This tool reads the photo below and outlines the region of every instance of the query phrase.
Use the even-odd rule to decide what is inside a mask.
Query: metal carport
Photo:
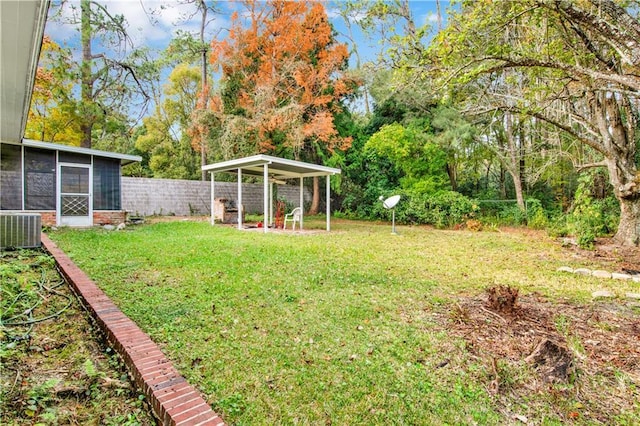
[[[323,166],[299,161],[289,160],[261,154],[202,166],[202,170],[210,172],[211,176],[211,223],[214,224],[214,217],[215,183],[214,174],[224,172],[237,173],[238,177],[238,229],[242,229],[242,174],[253,176],[263,176],[263,196],[264,232],[268,231],[268,224],[272,223],[273,215],[272,190],[270,192],[270,182],[280,181],[295,178],[299,179],[300,189],[300,197],[299,206],[303,208],[303,178],[308,177],[315,177],[326,176],[326,230],[330,232],[330,176],[342,173],[340,169]],[[303,220],[301,220],[299,229],[303,229]]]

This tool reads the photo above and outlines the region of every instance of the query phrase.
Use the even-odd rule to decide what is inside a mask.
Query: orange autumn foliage
[[[247,118],[256,137],[256,147],[258,151],[267,152],[282,144],[299,152],[304,146],[305,140],[312,139],[323,142],[329,151],[336,149],[346,149],[350,144],[350,139],[339,137],[332,116],[340,109],[340,100],[354,91],[355,82],[345,77],[342,73],[349,55],[346,45],[335,42],[324,5],[320,2],[271,0],[265,1],[245,0],[237,2],[244,6],[244,13],[233,13],[231,20],[231,28],[225,40],[213,40],[211,47],[211,63],[221,71],[224,90],[218,103],[223,105],[225,113],[239,115]]]

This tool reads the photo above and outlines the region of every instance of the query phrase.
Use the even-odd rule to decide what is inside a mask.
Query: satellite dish
[[[394,196],[387,198],[383,203],[384,208],[389,209],[390,209],[394,208],[399,201],[401,197],[400,195],[394,195]]]
[[[383,201],[383,207],[386,209],[392,209],[392,234],[397,235],[396,231],[395,230],[395,207],[399,201],[401,197],[400,195],[395,195],[390,197]],[[382,201],[384,197],[380,195],[379,200]]]

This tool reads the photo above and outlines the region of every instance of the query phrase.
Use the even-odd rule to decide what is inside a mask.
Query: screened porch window
[[[25,210],[56,210],[56,152],[29,148],[25,148],[25,162],[24,166],[25,180]]]
[[[121,210],[121,191],[120,168],[120,161],[106,158],[94,157],[93,168],[93,183],[94,187],[93,204],[94,210]]]
[[[4,144],[0,144],[0,210],[22,210],[22,180],[21,176],[22,166],[22,162],[21,147],[17,145]]]

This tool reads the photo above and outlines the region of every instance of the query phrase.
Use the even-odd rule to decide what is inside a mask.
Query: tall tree
[[[192,10],[179,17],[177,24],[197,19],[199,23],[197,32],[191,32],[178,29],[176,38],[173,38],[165,54],[171,64],[175,65],[183,63],[198,64],[200,69],[201,89],[198,94],[199,100],[193,113],[191,131],[193,148],[200,152],[200,162],[202,167],[207,164],[208,142],[206,135],[214,129],[208,128],[212,117],[208,112],[208,102],[211,95],[211,78],[208,65],[209,59],[210,43],[206,35],[207,28],[214,22],[219,11],[216,6],[216,1],[208,0],[179,0],[179,5],[190,5]],[[206,172],[201,170],[201,180],[206,180]],[[163,5],[157,13],[162,13],[168,6]]]
[[[336,135],[332,112],[340,108],[339,100],[352,92],[351,82],[341,76],[348,54],[346,45],[336,43],[323,5],[319,3],[272,0],[264,2],[244,1],[249,23],[245,28],[241,16],[236,12],[232,17],[232,27],[226,40],[213,42],[212,62],[222,68],[224,86],[222,97],[225,112],[254,119],[257,150],[272,151],[285,145],[295,156],[299,156],[306,137],[314,137],[323,142],[330,150],[348,142]],[[289,137],[285,144],[277,138],[282,130]],[[287,129],[291,118],[298,122],[298,129]]]
[[[447,159],[445,167],[451,186],[451,190],[458,191],[459,177],[459,170],[465,160],[471,159],[470,151],[468,147],[476,140],[475,135],[476,131],[473,125],[464,119],[464,117],[455,109],[448,107],[439,106],[431,110],[431,125],[434,130],[432,139],[446,154]]]
[[[37,140],[70,144],[78,146],[82,136],[78,125],[79,121],[74,101],[70,96],[73,84],[68,75],[69,63],[67,59],[70,55],[49,37],[44,36],[39,64],[37,69],[32,99],[25,133],[25,137]]]
[[[364,63],[360,54],[359,43],[356,33],[358,27],[357,22],[361,17],[362,12],[360,3],[351,1],[338,2],[339,7],[338,11],[343,21],[346,31],[341,34],[350,42],[350,56],[355,57],[355,67],[350,70],[360,82],[360,91],[362,95],[366,115],[369,116],[371,112],[371,105],[369,91],[369,86],[372,74],[372,64],[368,63]]]
[[[344,75],[348,53],[347,46],[336,42],[323,4],[305,1],[295,2],[276,0],[261,2],[249,0],[242,2],[246,11],[242,14],[234,13],[228,38],[212,42],[212,62],[221,69],[223,76],[223,87],[220,100],[214,104],[220,106],[225,115],[222,135],[230,135],[229,126],[242,122],[241,130],[247,131],[254,142],[254,152],[265,152],[317,161],[334,151],[347,149],[351,140],[338,134],[333,117],[341,108],[341,100],[353,92],[355,83]],[[314,190],[314,206],[318,205],[319,191]]]
[[[191,137],[188,131],[191,125],[192,114],[198,101],[198,94],[201,89],[199,67],[182,64],[175,67],[169,77],[169,81],[164,88],[164,98],[156,100],[156,109],[154,115],[143,118],[144,130],[137,136],[136,147],[139,151],[149,154],[149,166],[156,177],[190,179],[195,179],[200,176],[198,154],[191,145]]]
[[[65,1],[55,4],[53,19],[63,20],[67,23],[79,26],[80,34],[81,59],[79,64],[70,61],[71,66],[68,70],[69,76],[79,87],[79,97],[76,101],[82,136],[80,144],[84,147],[92,147],[93,131],[95,126],[102,126],[103,130],[109,115],[118,116],[128,116],[136,110],[140,119],[144,114],[150,98],[151,86],[158,78],[157,69],[153,61],[149,58],[147,49],[134,49],[133,44],[127,33],[127,22],[123,15],[110,14],[107,4],[91,0],[81,0],[79,13],[75,6]],[[64,8],[71,8],[71,14],[61,13]]]
[[[395,123],[384,126],[369,139],[365,146],[365,150],[374,150],[379,156],[389,158],[403,173],[400,183],[404,189],[416,194],[430,194],[447,187],[447,176],[446,171],[447,153],[429,139],[423,130],[424,126],[405,126]]]
[[[428,57],[422,56],[423,62],[407,61],[407,66],[417,72],[436,71],[432,76],[449,89],[450,96],[463,95],[469,84],[487,76],[508,83],[511,70],[527,75],[530,83],[523,92],[491,92],[491,85],[476,99],[491,100],[485,107],[488,112],[498,110],[527,115],[554,126],[577,142],[599,154],[599,160],[579,167],[606,167],[614,193],[620,204],[620,221],[615,238],[620,244],[635,245],[640,244],[640,178],[637,160],[637,134],[639,113],[640,71],[640,22],[637,16],[640,4],[636,1],[588,0],[577,2],[557,0],[523,0],[486,3],[463,0],[460,12],[450,12],[448,27],[437,37]]]

